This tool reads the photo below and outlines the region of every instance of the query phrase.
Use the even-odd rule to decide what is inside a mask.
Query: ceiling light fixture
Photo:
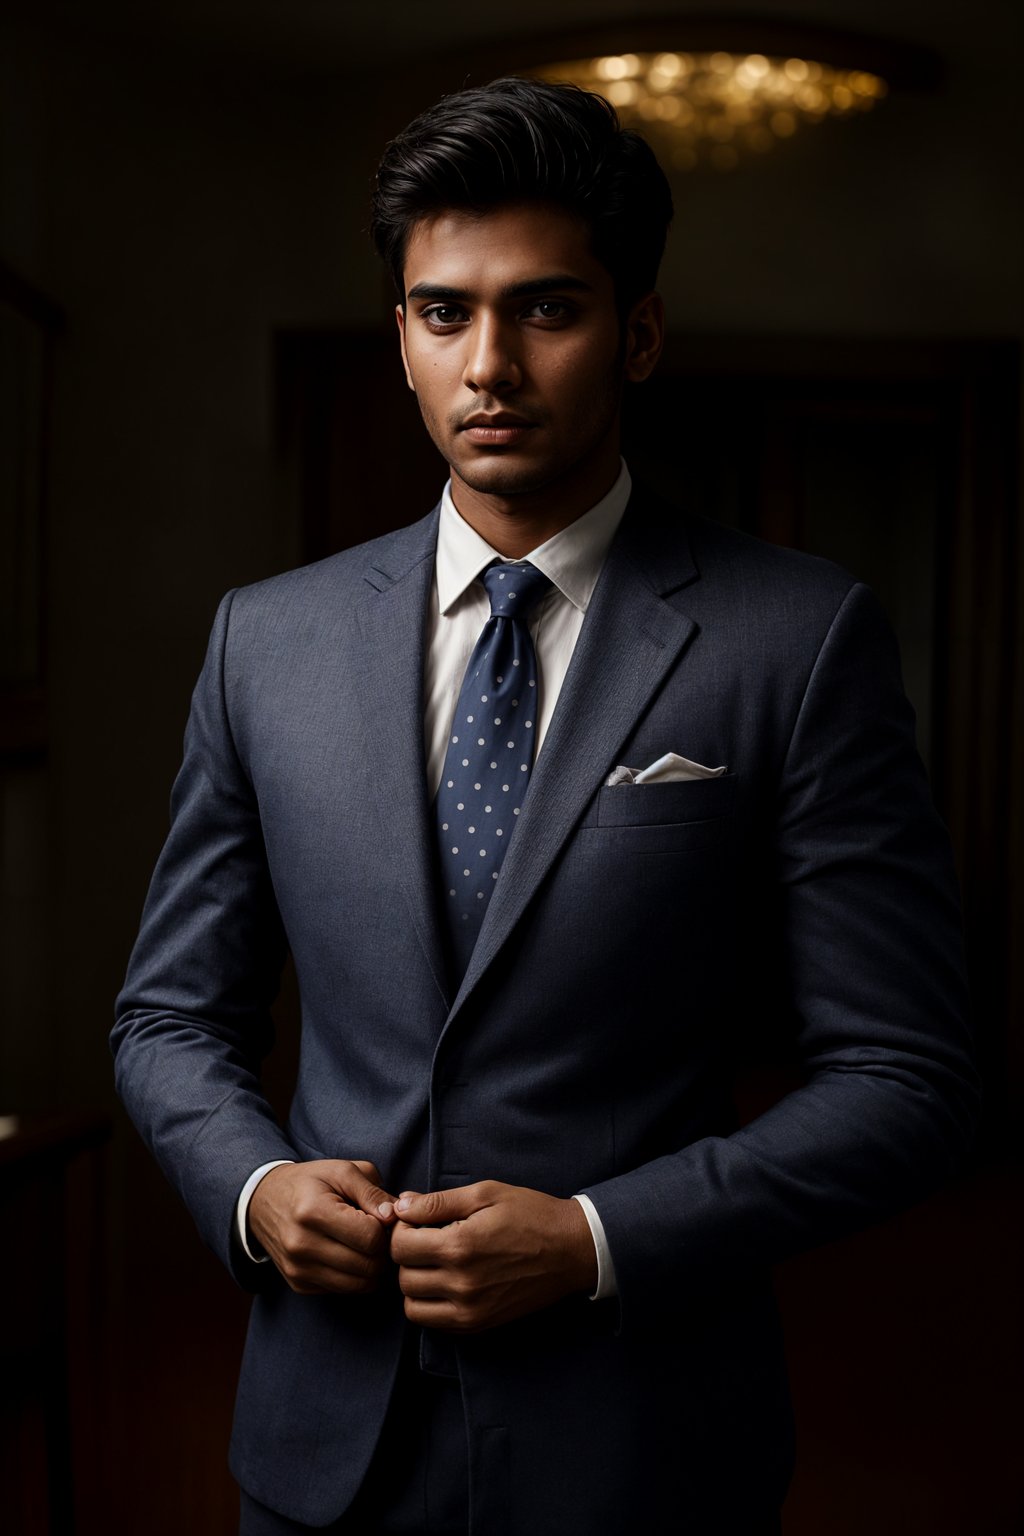
[[[836,68],[810,59],[719,51],[711,52],[640,52],[602,55],[535,67],[531,72],[540,78],[576,84],[603,96],[616,108],[623,123],[660,143],[670,163],[685,171],[706,164],[718,170],[734,169],[744,151],[762,154],[794,135],[802,124],[815,124],[830,116],[849,117],[869,111],[887,94],[887,82],[878,75],[864,70]]]

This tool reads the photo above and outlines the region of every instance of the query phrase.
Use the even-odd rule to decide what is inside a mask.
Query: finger
[[[324,1176],[328,1183],[367,1214],[378,1220],[390,1218],[396,1198],[381,1187],[378,1173],[374,1165],[362,1161],[338,1160],[328,1164]],[[369,1176],[364,1170],[368,1167],[374,1177]]]
[[[364,1173],[368,1180],[377,1187],[382,1187],[382,1180],[381,1175],[375,1164],[367,1160],[359,1159],[353,1159],[354,1166]],[[388,1194],[379,1204],[374,1214],[386,1222],[394,1221],[394,1198]]]
[[[382,1279],[378,1270],[359,1274],[327,1264],[295,1264],[279,1263],[278,1267],[290,1288],[299,1294],[365,1294],[377,1289]]]
[[[387,1260],[387,1231],[363,1213],[348,1208],[348,1214],[343,1219],[350,1232],[340,1229],[337,1220],[292,1222],[285,1225],[273,1236],[271,1252],[276,1257],[281,1256],[296,1264],[321,1263],[338,1270],[361,1274],[384,1267]]]
[[[390,1236],[390,1251],[392,1259],[397,1263],[418,1267],[436,1267],[440,1265],[448,1252],[443,1229],[410,1227],[400,1221],[392,1230]]]
[[[387,1266],[383,1255],[369,1256],[306,1229],[287,1233],[281,1242],[275,1245],[271,1255],[280,1272],[294,1289],[311,1286],[317,1289],[348,1291],[374,1288]]]
[[[423,1299],[406,1297],[404,1303],[405,1316],[411,1323],[444,1332],[468,1333],[481,1331],[485,1324],[472,1310],[463,1304],[449,1299]]]
[[[389,1205],[386,1203],[380,1207],[380,1213],[383,1217],[398,1221],[397,1205],[400,1202],[396,1201]],[[418,1192],[406,1190],[401,1192],[399,1200],[408,1200],[417,1196]]]
[[[440,1226],[456,1220],[463,1219],[492,1203],[495,1186],[488,1181],[443,1191],[435,1191],[421,1194],[405,1193],[395,1202],[394,1209],[403,1222],[423,1226]]]
[[[456,1301],[465,1298],[465,1287],[460,1278],[440,1269],[403,1266],[398,1269],[398,1285],[404,1296],[419,1300],[433,1300]]]
[[[372,1258],[382,1257],[387,1252],[389,1232],[380,1220],[342,1201],[334,1201],[306,1217],[305,1229],[342,1250],[353,1250],[356,1254]]]

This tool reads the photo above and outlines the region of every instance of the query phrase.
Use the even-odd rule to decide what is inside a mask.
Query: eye
[[[569,309],[564,300],[538,300],[526,314],[531,317],[547,321],[561,320],[567,317]]]
[[[421,315],[425,321],[436,329],[446,329],[466,318],[464,312],[457,306],[449,304],[435,304],[424,310]]]

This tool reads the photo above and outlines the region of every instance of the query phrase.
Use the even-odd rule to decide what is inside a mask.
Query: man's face
[[[575,485],[617,472],[620,394],[630,364],[610,274],[591,254],[586,226],[564,210],[533,204],[507,206],[479,215],[451,210],[414,224],[405,255],[406,308],[397,310],[407,380],[416,393],[427,431],[451,468],[455,487],[460,480],[475,493],[502,498],[567,491]]]

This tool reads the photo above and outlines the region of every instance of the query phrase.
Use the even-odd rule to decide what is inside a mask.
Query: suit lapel
[[[595,792],[618,762],[618,752],[696,630],[696,623],[665,600],[697,576],[678,512],[666,516],[637,504],[635,496],[612,545],[590,604],[536,768],[467,972],[449,1017],[449,1024],[511,933]]]
[[[368,589],[357,613],[363,639],[364,664],[353,686],[368,758],[373,768],[384,856],[400,871],[412,923],[445,1006],[450,1002],[437,904],[436,883],[432,858],[434,837],[430,815],[423,739],[423,689],[425,625],[434,572],[438,519],[437,508],[430,517],[395,535],[383,556],[364,573]]]

